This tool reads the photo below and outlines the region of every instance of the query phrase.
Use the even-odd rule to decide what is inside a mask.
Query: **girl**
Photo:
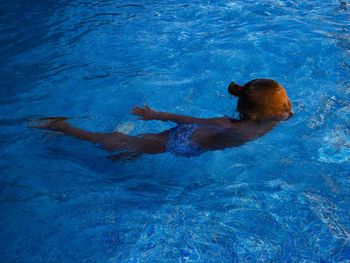
[[[57,117],[43,118],[38,121],[43,122],[35,127],[56,131],[75,137],[79,139],[101,144],[105,148],[111,151],[118,150],[122,152],[112,157],[113,159],[130,158],[137,157],[143,154],[156,154],[166,152],[170,152],[176,155],[190,157],[196,156],[206,151],[215,150],[238,146],[249,141],[260,137],[275,127],[279,121],[287,119],[292,116],[292,107],[286,92],[282,86],[274,80],[268,79],[255,79],[242,86],[236,84],[232,82],[228,88],[229,93],[238,98],[237,110],[239,113],[240,119],[235,119],[227,117],[213,118],[199,118],[174,114],[172,113],[156,111],[146,106],[142,107],[134,107],[130,113],[141,117],[139,118],[146,121],[151,120],[170,121],[178,124],[175,127],[157,134],[143,134],[136,136],[130,136],[119,132],[105,133],[98,133],[90,132],[71,126],[66,122],[67,118]]]

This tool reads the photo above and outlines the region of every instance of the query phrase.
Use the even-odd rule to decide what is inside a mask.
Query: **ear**
[[[228,87],[228,92],[232,95],[238,97],[241,95],[242,90],[242,86],[239,85],[233,82],[231,82]]]

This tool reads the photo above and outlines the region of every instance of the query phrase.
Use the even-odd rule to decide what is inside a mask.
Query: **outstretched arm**
[[[159,112],[152,109],[146,106],[144,107],[134,107],[132,110],[132,114],[137,115],[141,117],[141,120],[150,120],[171,121],[180,124],[194,124],[215,125],[232,125],[232,123],[230,119],[226,117],[216,118],[198,118],[189,116],[181,115],[165,112]]]

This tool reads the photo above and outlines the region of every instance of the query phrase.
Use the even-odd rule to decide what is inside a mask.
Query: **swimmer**
[[[285,90],[278,82],[270,79],[255,79],[241,86],[232,82],[228,87],[228,92],[233,96],[238,97],[237,110],[239,114],[239,119],[235,119],[227,117],[211,118],[199,118],[158,111],[152,109],[147,106],[141,107],[133,107],[131,113],[140,117],[140,119],[145,121],[154,120],[175,122],[176,126],[168,130],[158,133],[141,134],[137,136],[130,136],[119,132],[105,133],[98,133],[86,131],[72,126],[62,117],[54,117],[38,119],[41,123],[33,127],[60,132],[78,139],[88,141],[99,144],[108,151],[120,151],[119,154],[112,156],[115,160],[138,157],[144,154],[157,154],[167,152],[180,156],[190,157],[197,156],[207,151],[223,149],[230,147],[236,147],[252,140],[259,138],[274,128],[281,120],[286,120],[292,116],[292,107]]]

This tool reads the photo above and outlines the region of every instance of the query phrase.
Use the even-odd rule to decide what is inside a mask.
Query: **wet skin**
[[[292,116],[291,108],[291,104],[283,87],[279,85],[276,81],[268,79],[257,79],[247,83],[242,87],[232,82],[228,88],[229,93],[235,96],[239,97],[237,109],[241,116],[240,120],[232,119],[227,117],[217,118],[199,118],[181,115],[165,112],[158,112],[146,106],[142,107],[133,107],[131,113],[140,117],[140,119],[146,121],[150,120],[169,121],[178,124],[197,124],[198,128],[192,133],[191,140],[206,150],[217,150],[232,147],[236,147],[252,140],[259,138],[274,128],[280,121],[285,120]],[[99,144],[109,151],[119,150],[126,151],[114,156],[115,159],[131,158],[139,156],[143,154],[156,154],[165,152],[170,130],[167,130],[157,134],[143,134],[136,136],[130,136],[119,132],[105,133],[96,133],[87,131],[71,126],[66,122],[66,118],[58,117],[38,119],[41,123],[34,128],[39,128],[57,131],[69,136]]]
[[[147,107],[144,108],[136,107],[132,109],[132,113],[139,116],[144,120],[152,120],[171,121],[180,124],[197,124],[198,128],[194,132],[191,139],[205,150],[215,150],[238,146],[261,136],[268,132],[277,124],[279,120],[249,121],[234,120],[226,117],[220,118],[203,119],[163,112],[157,112]],[[133,157],[141,155],[145,153],[150,154],[156,154],[164,152],[168,140],[169,130],[156,134],[142,134],[138,136],[130,136],[119,132],[105,133],[96,133],[87,131],[71,126],[65,120],[59,119],[51,118],[36,127],[60,132],[73,137],[99,144],[108,151],[119,150],[124,150],[128,152],[115,156],[115,159]]]

